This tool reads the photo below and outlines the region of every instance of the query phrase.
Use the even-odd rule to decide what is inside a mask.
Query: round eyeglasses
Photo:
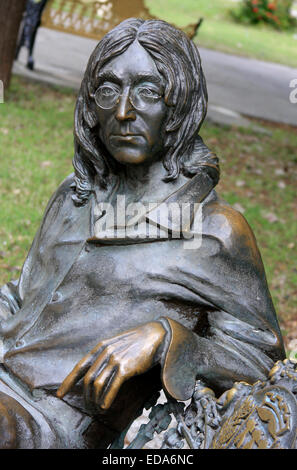
[[[158,102],[162,97],[157,91],[149,87],[142,85],[140,85],[130,89],[129,96],[129,100],[132,106],[137,110],[145,110],[150,106]],[[94,97],[96,103],[100,108],[105,109],[111,109],[117,105],[120,101],[120,97],[124,95],[120,93],[120,90],[110,85],[101,85],[97,90]]]

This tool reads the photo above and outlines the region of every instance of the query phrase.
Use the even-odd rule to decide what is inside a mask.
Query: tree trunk
[[[24,9],[26,4],[26,0],[0,0],[0,52],[0,79],[3,83],[4,89],[8,87],[15,54],[18,32]]]

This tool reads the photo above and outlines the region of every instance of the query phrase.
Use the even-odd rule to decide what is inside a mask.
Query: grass
[[[53,88],[44,87],[14,79],[9,92],[5,97],[5,103],[0,105],[1,120],[0,125],[0,164],[1,168],[0,183],[0,283],[17,276],[25,254],[27,252],[49,197],[63,178],[71,172],[72,144],[72,118],[74,106],[74,97],[72,92],[58,91]]]
[[[182,0],[145,0],[146,5],[152,14],[160,18],[173,23],[179,27],[183,27],[189,24],[196,23],[199,18],[203,16],[204,20],[194,41],[200,46],[218,50],[224,52],[255,58],[266,61],[275,62],[293,67],[297,67],[297,30],[286,32],[279,32],[272,28],[267,26],[254,26],[244,25],[234,22],[228,12],[232,9],[237,8],[237,3],[231,0]]]
[[[20,270],[40,221],[49,198],[59,184],[72,171],[73,139],[72,134],[75,97],[74,92],[34,83],[14,76],[10,89],[6,94],[4,104],[0,104],[0,169],[0,285],[19,276]],[[291,127],[261,124],[268,132],[263,134],[250,130],[219,127],[206,122],[200,133],[210,148],[220,156],[222,175],[218,190],[227,201],[242,211],[255,232],[265,265],[269,285],[287,343],[297,336],[296,306],[297,282],[296,255],[297,211],[295,202],[297,171],[297,131]]]
[[[260,135],[249,130],[237,129],[224,131],[218,127],[207,125],[203,128],[201,134],[207,143],[220,157],[222,173],[220,182],[217,188],[218,192],[230,203],[242,211],[255,233],[262,256],[267,276],[268,282],[277,311],[282,322],[289,327],[294,323],[297,333],[296,311],[297,303],[296,235],[297,231],[296,187],[297,173],[297,158],[296,154],[297,136],[297,130],[265,124],[262,124],[272,135]]]

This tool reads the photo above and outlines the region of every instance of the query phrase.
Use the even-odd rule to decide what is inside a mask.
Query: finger
[[[117,373],[113,375],[112,381],[110,381],[108,387],[105,388],[105,392],[101,398],[101,402],[99,403],[98,404],[102,410],[106,410],[109,409],[116,397],[124,381],[128,379],[128,377],[126,376],[121,375],[120,376],[118,372]]]
[[[57,395],[59,399],[64,397],[66,393],[68,393],[75,383],[83,377],[85,373],[91,365],[92,363],[92,358],[90,354],[89,355],[85,357],[80,361],[77,364],[71,372],[64,380],[57,391],[56,395]]]
[[[92,400],[94,382],[98,376],[102,373],[103,369],[109,364],[113,367],[117,365],[114,358],[114,354],[124,350],[127,348],[127,345],[121,341],[117,344],[113,343],[111,348],[111,344],[107,344],[104,350],[99,355],[89,369],[85,376],[84,381],[84,398],[87,404]]]
[[[108,340],[105,340],[97,344],[87,355],[82,358],[70,373],[64,380],[58,389],[56,393],[58,398],[62,398],[69,392],[76,382],[78,382],[86,373],[98,355],[109,345],[111,345],[119,341],[119,338],[123,342],[129,341],[130,337],[135,333],[133,331],[129,331],[114,337]],[[89,392],[87,394],[89,397]]]
[[[93,385],[94,395],[94,402],[99,405],[100,405],[100,401],[101,401],[113,380],[117,372],[118,367],[110,364],[108,364],[96,378]]]
[[[95,362],[90,368],[86,374],[84,380],[84,399],[86,403],[90,402],[92,399],[94,382],[98,376],[99,375],[100,375],[108,364],[109,357],[107,357],[105,353],[102,353]]]
[[[92,351],[82,358],[64,380],[58,389],[56,394],[58,398],[63,398],[71,389],[74,385],[76,383],[83,377],[91,366],[93,362],[96,355],[101,353],[105,346],[99,343]]]

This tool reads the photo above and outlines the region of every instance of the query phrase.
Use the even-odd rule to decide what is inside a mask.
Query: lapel
[[[112,217],[108,212],[108,204],[104,204],[105,218],[100,219],[94,224],[94,228],[91,237],[87,240],[95,243],[116,244],[144,243],[149,241],[164,240],[172,237],[179,238],[183,237],[190,238],[195,234],[191,230],[200,203],[202,203],[213,189],[213,183],[210,177],[200,172],[176,191],[171,194],[160,203],[153,204],[148,207],[138,202],[137,214],[124,223],[118,224],[114,217],[114,212],[112,206],[110,206]],[[97,207],[98,213],[103,211]]]

